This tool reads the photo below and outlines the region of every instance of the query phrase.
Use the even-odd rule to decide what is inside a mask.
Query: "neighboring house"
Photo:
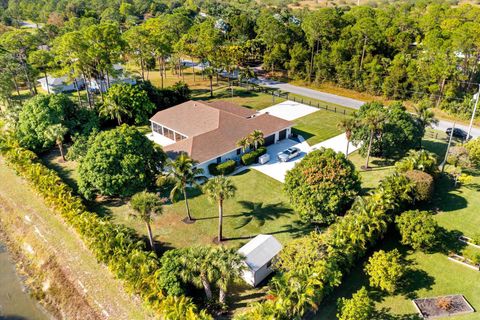
[[[106,92],[108,88],[108,84],[112,85],[118,83],[126,83],[132,85],[136,85],[136,79],[127,74],[124,70],[123,66],[119,64],[113,65],[114,73],[108,76],[108,81],[105,79],[91,79],[89,82],[89,91],[94,92]]]
[[[77,90],[76,86],[75,81],[71,82],[68,82],[68,76],[58,77],[53,77],[47,74],[47,79],[44,77],[39,79],[38,81],[41,85],[42,89],[47,92],[54,93],[58,94],[58,93],[74,91]],[[77,77],[76,82],[79,86],[79,90],[83,89],[85,84],[83,79]]]
[[[283,248],[280,242],[272,235],[268,235],[260,234],[239,249],[238,252],[245,257],[246,268],[242,274],[242,278],[249,284],[255,287],[267,277],[273,270],[271,267],[272,261]]]
[[[255,110],[239,106],[230,102],[220,101],[210,102],[189,101],[156,113],[150,120],[152,132],[148,137],[158,144],[162,145],[164,151],[173,159],[181,153],[186,153],[200,164],[196,166],[207,172],[208,165],[212,163],[219,163],[232,159],[238,162],[243,152],[237,145],[238,141],[247,136],[254,130],[259,130],[264,133],[266,147],[289,137],[291,133],[292,122],[264,113],[260,113]]]

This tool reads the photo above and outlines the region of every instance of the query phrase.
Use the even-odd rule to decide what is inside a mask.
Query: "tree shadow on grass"
[[[266,222],[275,220],[281,217],[287,216],[293,213],[292,209],[286,207],[283,203],[279,202],[280,203],[264,204],[263,202],[239,201],[238,203],[242,206],[245,211],[239,214],[233,215],[227,215],[224,217],[241,217],[240,223],[234,229],[241,229],[249,224],[254,223],[259,227],[263,226]]]
[[[424,319],[421,317],[417,314],[405,314],[401,315],[393,314],[389,313],[392,311],[388,308],[381,308],[383,309],[379,310],[375,313],[375,318],[373,319],[390,320],[419,320]]]
[[[458,230],[447,230],[439,226],[439,230],[437,231],[438,237],[438,244],[435,246],[433,251],[436,252],[442,253],[447,255],[452,252],[456,252],[457,253],[461,251],[468,245],[463,242],[459,241],[459,237],[464,234]]]
[[[421,289],[425,289],[430,290],[435,283],[435,278],[431,276],[423,270],[409,267],[406,271],[404,275],[404,280],[399,289],[398,293],[403,295],[410,300],[418,298],[417,291]]]
[[[446,212],[467,208],[468,202],[464,197],[460,196],[461,190],[455,187],[452,180],[445,176],[440,176],[436,184],[434,198],[432,202],[436,204],[439,210]]]
[[[293,128],[292,129],[292,133],[298,135],[302,136],[305,140],[307,140],[311,138],[316,136],[315,134],[307,131],[301,130],[295,127]]]

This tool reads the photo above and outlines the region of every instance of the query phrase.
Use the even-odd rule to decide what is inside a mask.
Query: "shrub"
[[[425,211],[412,210],[410,211],[406,211],[396,218],[396,224],[401,236],[401,240],[402,244],[411,246],[414,250],[421,249],[430,249],[434,247],[436,243],[436,235],[438,231],[438,225],[430,213]]]
[[[228,160],[224,162],[217,165],[217,171],[222,175],[226,175],[230,174],[235,171],[236,166],[236,162],[233,160]]]
[[[365,269],[366,274],[369,276],[369,282],[372,287],[378,288],[392,294],[396,291],[404,274],[406,269],[401,260],[401,256],[398,250],[396,249],[389,252],[386,252],[382,250],[375,252],[369,259]]]
[[[226,175],[230,174],[235,171],[236,166],[236,162],[233,160],[228,160],[224,162],[219,164],[215,163],[212,163],[208,165],[208,170],[210,174],[214,176],[221,175]]]
[[[338,309],[339,311],[337,315],[338,320],[370,320],[374,318],[375,308],[374,301],[370,298],[366,289],[363,287],[353,295],[351,299],[340,298],[338,301]]]
[[[434,189],[434,181],[433,177],[429,174],[425,172],[417,170],[410,170],[405,173],[405,175],[414,185],[414,198],[416,201],[427,202],[431,200],[433,195]]]
[[[331,149],[322,149],[310,153],[306,156],[291,170],[286,175],[284,188],[289,197],[293,209],[300,214],[302,220],[305,221],[319,223],[329,223],[333,221],[337,215],[344,213],[348,208],[360,190],[360,180],[352,162],[346,158],[343,153],[337,153]]]
[[[217,166],[219,165],[216,163],[212,163],[208,165],[208,170],[211,175],[216,176],[220,174],[218,171]]]
[[[259,147],[257,150],[246,153],[242,155],[241,160],[242,164],[245,165],[250,165],[256,162],[260,156],[264,155],[267,151],[266,147]]]
[[[480,233],[476,233],[478,234],[474,234],[472,238],[471,236],[471,240],[473,244],[480,245]]]
[[[475,265],[480,265],[480,253],[475,252],[467,250],[463,252],[464,259],[465,258],[469,260]]]
[[[453,307],[453,303],[451,298],[447,297],[440,297],[436,302],[436,306],[441,309],[447,311],[451,310]]]
[[[410,150],[407,156],[402,159],[395,164],[396,169],[400,172],[406,172],[412,170],[419,170],[427,173],[433,176],[438,172],[437,157],[434,153],[424,150],[420,150],[418,151],[414,150]]]
[[[480,164],[480,138],[476,138],[469,141],[465,144],[465,147],[468,152],[468,156],[471,162],[477,166],[479,166]]]

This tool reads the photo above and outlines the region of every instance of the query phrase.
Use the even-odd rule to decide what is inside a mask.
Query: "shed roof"
[[[281,251],[283,247],[281,244],[274,236],[270,235],[259,234],[238,250],[239,253],[245,256],[245,261],[248,266],[252,271],[256,271],[262,267],[270,261]]]

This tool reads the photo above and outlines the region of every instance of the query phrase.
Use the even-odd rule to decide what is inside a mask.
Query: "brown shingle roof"
[[[228,152],[235,150],[237,141],[251,133],[254,130],[261,130],[266,137],[276,132],[291,126],[292,122],[266,114],[257,114],[256,111],[220,101],[213,103],[202,103],[190,101],[185,103],[157,113],[151,120],[187,135],[188,138],[164,147],[164,150],[172,156],[181,152],[187,152],[192,158],[201,163],[215,158]],[[201,118],[201,122],[196,120]]]

